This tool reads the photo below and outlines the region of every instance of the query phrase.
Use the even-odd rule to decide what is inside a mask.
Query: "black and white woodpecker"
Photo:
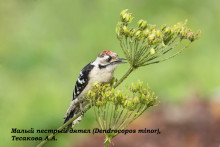
[[[98,56],[95,61],[91,62],[83,68],[76,82],[75,87],[73,93],[73,98],[71,102],[70,106],[64,118],[64,123],[65,123],[70,119],[80,112],[84,113],[83,112],[83,107],[89,102],[83,101],[83,97],[85,96],[88,91],[92,89],[92,85],[96,82],[101,83],[106,83],[110,82],[113,77],[114,72],[117,66],[122,63],[126,63],[123,58],[119,58],[117,54],[111,51],[102,51]],[[69,125],[67,129],[69,129],[75,125],[76,123],[80,121],[82,116],[80,116]],[[80,105],[76,105],[77,103],[79,104],[80,102]]]

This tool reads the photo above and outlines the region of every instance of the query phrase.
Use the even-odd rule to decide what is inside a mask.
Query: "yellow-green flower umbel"
[[[142,82],[138,81],[136,85],[132,83],[131,86],[127,87],[127,90],[129,90],[131,94],[128,94],[128,91],[117,90],[117,91],[113,88],[112,88],[110,84],[104,84],[106,85],[95,83],[93,86],[93,90],[88,92],[87,91],[87,95],[86,99],[89,100],[93,107],[97,122],[98,122],[100,129],[105,130],[111,130],[110,132],[106,133],[104,133],[106,137],[106,142],[111,142],[112,138],[119,134],[118,130],[123,130],[136,119],[147,109],[152,106],[158,105],[157,98],[154,93],[150,91],[148,84],[144,87]]]
[[[131,13],[128,13],[128,9],[121,11],[120,18],[121,18],[117,25],[116,30],[117,37],[119,41],[124,54],[128,60],[129,63],[132,69],[147,65],[161,62],[169,59],[177,55],[190,45],[193,41],[197,40],[200,36],[200,30],[195,33],[190,29],[186,27],[186,21],[183,23],[178,23],[173,26],[167,26],[165,23],[160,29],[153,25],[149,24],[144,20],[142,19],[137,22],[137,28],[129,27],[129,24],[132,22],[133,18]],[[185,40],[189,42],[181,49],[174,54],[164,58],[160,58],[172,50]]]

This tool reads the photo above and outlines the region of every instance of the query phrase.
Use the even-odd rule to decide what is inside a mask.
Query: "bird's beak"
[[[123,58],[118,58],[118,60],[112,62],[109,64],[113,64],[111,65],[115,64],[128,63],[122,60],[127,60]]]
[[[126,60],[128,59],[120,58],[118,60],[119,63],[128,63],[124,61],[122,60]]]

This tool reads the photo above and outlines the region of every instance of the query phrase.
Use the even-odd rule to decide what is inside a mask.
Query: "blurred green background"
[[[101,50],[111,50],[117,52],[119,56],[123,57],[115,32],[115,27],[119,19],[119,14],[122,10],[127,8],[134,16],[136,21],[142,18],[153,24],[161,25],[165,23],[169,25],[188,19],[188,24],[194,31],[198,29],[202,30],[202,35],[200,39],[194,43],[186,50],[181,54],[171,60],[159,64],[151,65],[137,70],[119,87],[135,82],[139,79],[148,82],[153,91],[155,91],[162,103],[172,102],[178,104],[184,102],[191,93],[199,94],[202,97],[207,98],[220,87],[220,70],[219,66],[220,60],[219,38],[220,30],[220,17],[219,0],[141,0],[83,0],[79,1],[67,0],[62,1],[58,0],[49,1],[47,0],[0,0],[0,97],[1,101],[0,106],[0,113],[1,117],[0,126],[1,130],[0,141],[1,146],[35,146],[38,142],[32,142],[12,141],[11,128],[28,129],[32,128],[37,129],[56,129],[63,123],[63,119],[72,97],[72,93],[74,85],[80,71],[88,62],[93,61]],[[85,139],[89,134],[63,134],[58,136],[58,142],[48,143],[47,146],[69,146],[75,142]],[[97,126],[92,112],[87,112],[83,120],[76,128],[91,128]],[[115,74],[116,77],[121,77],[129,65],[120,65]],[[39,136],[39,134],[29,134],[29,136]],[[22,134],[13,134],[17,136],[22,136]],[[40,134],[42,137],[46,134]]]

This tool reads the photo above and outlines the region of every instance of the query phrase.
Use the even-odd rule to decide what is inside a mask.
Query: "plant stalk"
[[[104,147],[108,147],[110,143],[110,139],[107,139],[105,142]]]
[[[131,67],[129,69],[122,78],[118,81],[117,80],[116,84],[112,87],[115,88],[123,82],[134,69],[135,68]]]

